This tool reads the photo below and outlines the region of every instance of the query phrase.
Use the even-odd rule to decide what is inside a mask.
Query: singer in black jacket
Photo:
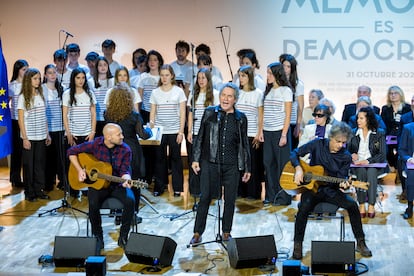
[[[193,157],[192,168],[195,174],[200,174],[201,199],[198,206],[196,219],[194,229],[194,235],[189,244],[195,244],[201,242],[201,236],[205,229],[207,216],[210,203],[213,198],[221,198],[222,187],[224,187],[224,208],[222,229],[223,235],[218,234],[218,240],[223,241],[228,241],[231,237],[230,233],[231,231],[240,173],[243,172],[242,181],[247,182],[250,177],[250,153],[247,132],[247,119],[244,113],[236,110],[234,106],[237,100],[239,91],[237,86],[232,83],[227,83],[222,88],[220,92],[220,106],[208,107],[205,111],[201,123],[197,139],[193,147]]]

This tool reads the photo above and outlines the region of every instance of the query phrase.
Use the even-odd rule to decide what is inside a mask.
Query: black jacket
[[[201,124],[197,138],[194,143],[193,152],[194,161],[199,163],[201,158],[210,162],[216,162],[218,151],[219,127],[218,120],[218,116],[224,116],[220,106],[207,107],[202,118]],[[238,144],[238,168],[240,171],[249,172],[251,171],[251,164],[250,151],[247,133],[247,119],[245,114],[235,109],[235,116],[238,126],[239,143]],[[209,152],[208,156],[202,155],[202,150],[204,147],[203,143],[208,143],[209,147]]]
[[[376,131],[372,131],[369,137],[369,150],[372,157],[368,158],[369,163],[382,163],[386,162],[386,151],[385,132],[381,128]],[[354,136],[351,140],[348,145],[348,149],[351,154],[358,153],[359,146],[360,142],[360,136]],[[354,133],[356,133],[358,129],[354,129]]]

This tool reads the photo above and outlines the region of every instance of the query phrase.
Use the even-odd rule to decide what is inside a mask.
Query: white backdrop
[[[356,100],[356,87],[361,84],[369,84],[373,89],[373,103],[380,107],[385,103],[386,89],[392,85],[400,85],[409,100],[414,93],[414,0],[408,0],[307,0],[255,0],[176,0],[172,1],[154,0],[149,1],[125,0],[120,1],[106,0],[79,1],[45,0],[32,1],[20,0],[2,0],[0,4],[0,34],[2,38],[4,54],[8,64],[9,78],[15,60],[21,58],[28,60],[30,66],[39,68],[42,72],[45,65],[52,62],[52,53],[62,45],[64,36],[59,30],[64,29],[75,35],[68,39],[68,43],[74,42],[80,44],[82,63],[86,53],[93,50],[101,53],[101,42],[107,38],[113,39],[118,44],[114,58],[131,68],[131,53],[138,47],[158,50],[168,63],[175,59],[174,45],[180,38],[194,44],[205,43],[211,46],[213,63],[221,69],[226,81],[231,79],[221,35],[216,26],[227,25],[232,28],[223,30],[226,43],[231,29],[229,53],[233,74],[238,70],[237,51],[241,48],[255,48],[261,67],[260,72],[265,79],[266,65],[276,60],[281,53],[288,52],[295,55],[298,61],[299,77],[304,81],[306,94],[312,88],[321,88],[328,97],[333,99],[337,106],[336,118],[340,119],[343,105]]]

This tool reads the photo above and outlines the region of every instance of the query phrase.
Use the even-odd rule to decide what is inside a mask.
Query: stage
[[[150,192],[151,186],[143,194],[155,209],[143,203],[138,215],[144,219],[138,227],[138,232],[164,237],[169,237],[177,243],[171,266],[164,268],[155,274],[173,275],[194,273],[193,275],[207,274],[214,275],[270,275],[282,275],[282,262],[292,255],[293,245],[294,220],[298,202],[294,200],[290,206],[272,206],[264,209],[261,200],[237,199],[232,235],[235,238],[273,235],[276,243],[278,257],[273,273],[268,267],[258,268],[232,269],[227,253],[221,245],[215,242],[192,248],[187,246],[192,236],[195,214],[191,209],[194,200],[186,195],[176,197],[167,192],[160,197],[153,197]],[[83,269],[56,267],[52,265],[41,266],[38,262],[40,255],[53,255],[55,236],[86,236],[87,219],[84,214],[70,209],[62,210],[39,217],[41,212],[60,206],[63,195],[63,191],[55,190],[49,193],[51,199],[32,203],[24,200],[24,192],[20,189],[12,189],[8,181],[8,169],[0,168],[0,192],[2,196],[0,203],[0,226],[5,227],[0,233],[1,250],[0,255],[0,274],[14,275],[54,273],[67,275]],[[383,194],[376,206],[377,215],[374,219],[364,218],[363,223],[367,244],[374,254],[372,258],[362,258],[359,253],[355,253],[356,261],[366,265],[370,270],[362,275],[411,275],[414,262],[410,252],[414,251],[413,230],[413,220],[404,220],[401,215],[406,207],[406,202],[400,202],[398,196],[401,191],[400,185],[394,185],[395,175],[389,174],[383,184]],[[148,265],[129,262],[122,249],[117,246],[119,226],[115,226],[113,217],[103,217],[105,249],[102,254],[107,258],[107,275],[135,275],[139,272],[144,273],[155,273],[147,271]],[[305,238],[302,265],[311,266],[311,241],[339,241],[339,220],[308,221]],[[217,206],[214,202],[210,208],[206,231],[203,235],[203,241],[215,240],[217,232]],[[83,197],[79,200],[70,197],[68,201],[72,206],[87,211],[87,198]],[[342,211],[345,215],[345,241],[355,241],[346,212]],[[186,211],[190,213],[173,220],[174,215],[181,214]]]

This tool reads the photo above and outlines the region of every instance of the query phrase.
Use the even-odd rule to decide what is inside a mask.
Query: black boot
[[[295,259],[299,260],[302,259],[303,255],[302,254],[302,242],[298,241],[295,241],[294,244],[294,249],[292,257]]]
[[[357,246],[356,251],[360,253],[362,256],[366,257],[370,257],[372,256],[372,252],[371,251],[367,246],[364,239],[362,238],[357,240]]]
[[[405,219],[409,219],[413,217],[413,202],[408,202],[408,206],[403,215],[404,220]]]

